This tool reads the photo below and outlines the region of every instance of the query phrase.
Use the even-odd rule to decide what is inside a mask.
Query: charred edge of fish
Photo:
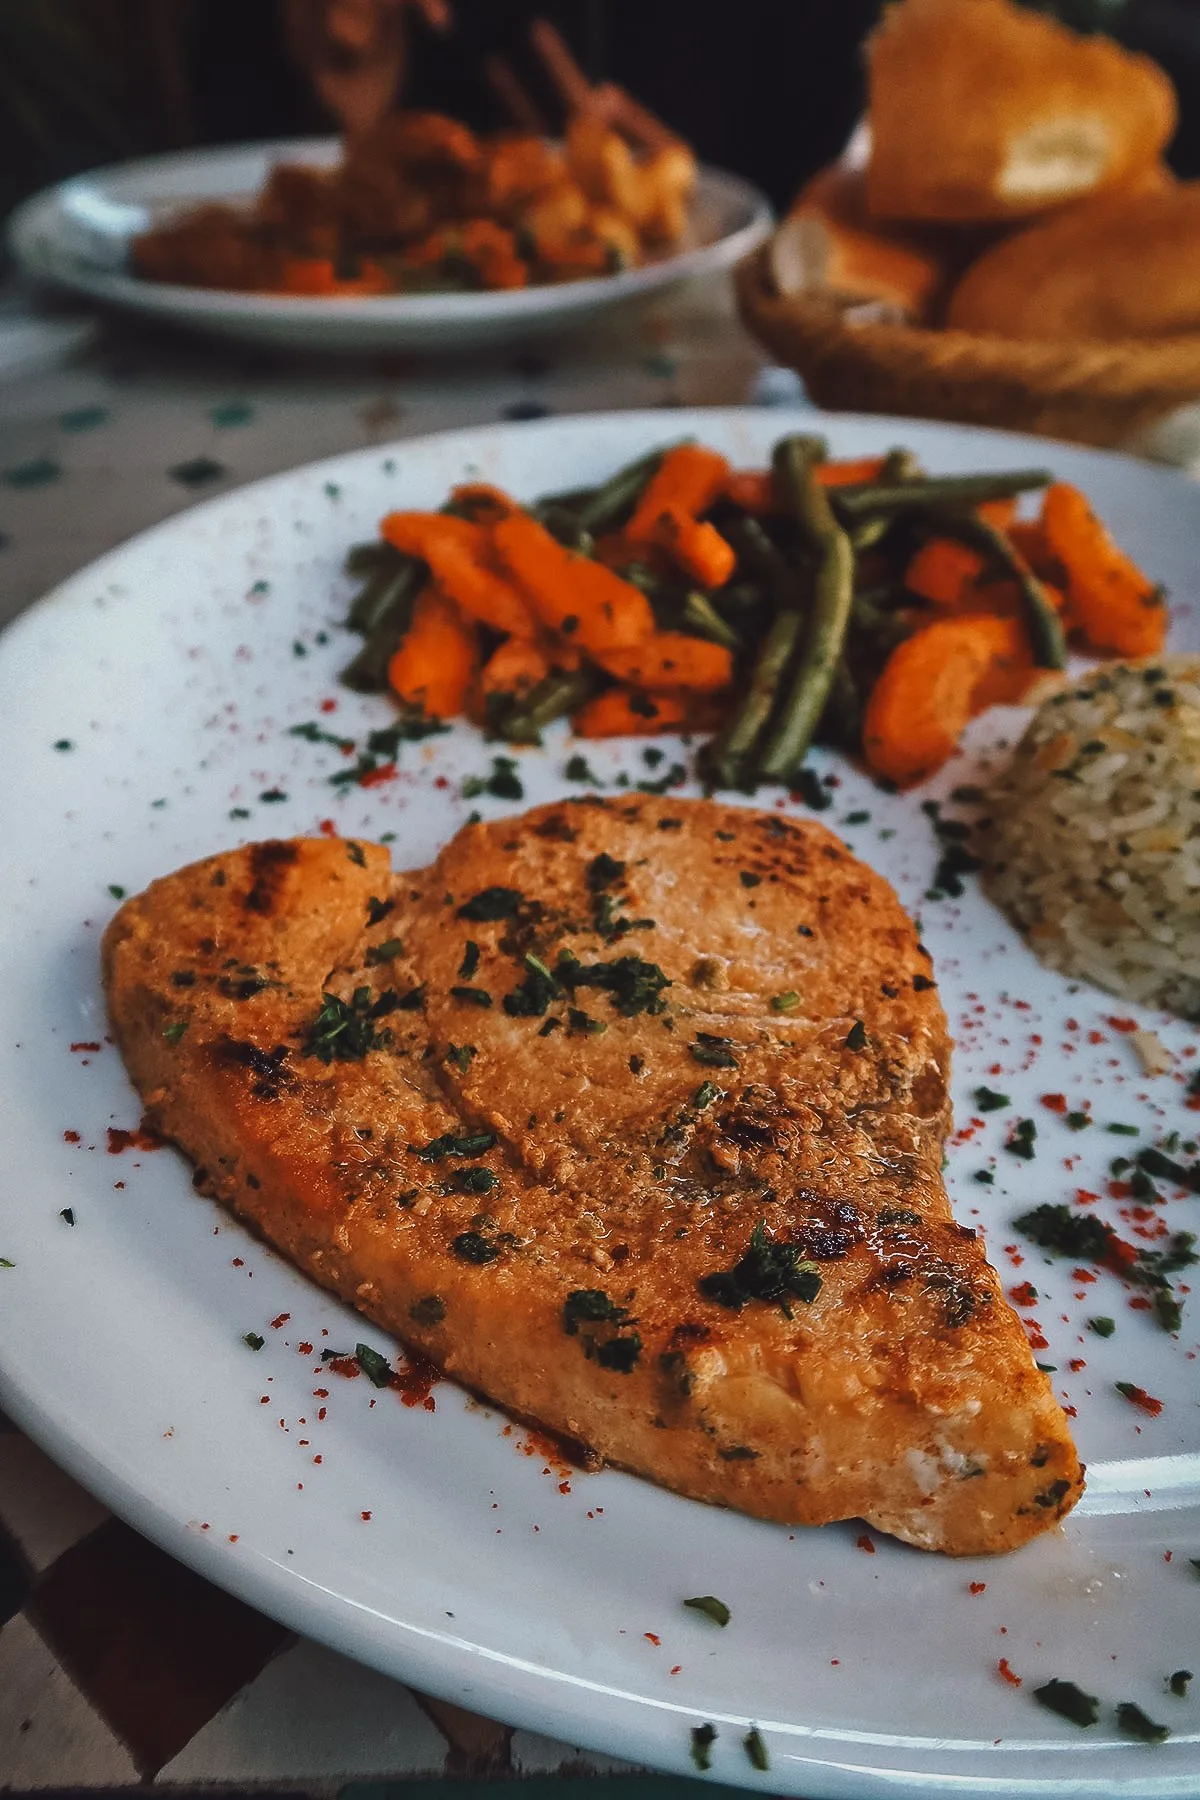
[[[274,912],[286,872],[297,862],[299,853],[295,844],[278,840],[269,840],[252,845],[249,854],[251,884],[243,900],[244,909],[268,917]]]

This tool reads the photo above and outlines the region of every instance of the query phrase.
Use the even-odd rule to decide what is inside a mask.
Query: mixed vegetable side
[[[1022,700],[1041,671],[1065,667],[1068,634],[1102,655],[1153,656],[1164,645],[1166,598],[1119,549],[1080,491],[1039,470],[939,477],[927,475],[907,449],[862,459],[832,461],[822,438],[794,434],[777,443],[769,470],[736,470],[717,451],[689,441],[647,454],[597,487],[553,495],[526,506],[486,483],[459,485],[439,511],[397,511],[382,520],[380,541],[354,547],[347,567],[366,579],[346,621],[365,641],[343,678],[359,691],[392,691],[404,708],[441,721],[465,715],[501,741],[536,744],[545,725],[565,715],[580,738],[702,730],[701,774],[712,786],[753,790],[761,781],[797,785],[811,743],[829,743],[863,755],[874,773],[900,786],[922,780],[949,757],[969,719],[992,704]],[[1018,517],[1018,497],[1040,494],[1037,517]]]

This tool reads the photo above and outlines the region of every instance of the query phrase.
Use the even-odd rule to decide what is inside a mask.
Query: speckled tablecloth
[[[361,1785],[439,1777],[438,1800],[459,1784],[517,1776],[553,1777],[556,1800],[568,1795],[567,1777],[608,1775],[623,1795],[664,1797],[690,1784],[638,1777],[619,1763],[483,1719],[419,1694],[286,1631],[167,1557],[109,1514],[0,1415],[0,1790],[121,1790],[148,1783],[181,1791],[334,1794],[361,1800]],[[77,361],[0,384],[0,623],[109,548],[199,499],[324,455],[450,427],[616,408],[796,402],[795,378],[769,368],[734,320],[726,286],[714,284],[684,290],[646,313],[586,334],[505,351],[436,360],[301,361],[158,334],[143,324],[113,321]]]

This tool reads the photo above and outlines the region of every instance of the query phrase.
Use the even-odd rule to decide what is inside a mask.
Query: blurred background
[[[538,16],[557,24],[591,81],[614,80],[629,88],[694,146],[702,160],[746,175],[782,207],[806,178],[838,153],[863,105],[861,41],[879,16],[882,0],[745,0],[686,5],[675,0],[278,0],[4,0],[0,8],[0,215],[38,188],[100,162],[198,145],[277,138],[355,122],[356,112],[392,98],[449,112],[483,130],[513,123],[494,72],[500,56],[551,126],[559,122],[545,72],[528,49],[528,25]],[[1060,0],[1044,7],[1078,29],[1099,29],[1157,58],[1172,76],[1180,96],[1181,123],[1170,162],[1183,176],[1200,173],[1200,9],[1193,0]]]

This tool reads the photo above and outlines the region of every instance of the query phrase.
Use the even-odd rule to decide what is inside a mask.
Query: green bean
[[[410,624],[414,602],[425,578],[425,564],[406,558],[404,565],[396,572],[391,585],[376,607],[362,646],[340,677],[344,684],[358,692],[377,692],[386,690],[388,666]]]
[[[594,549],[594,540],[591,533],[583,529],[575,512],[565,507],[547,505],[540,509],[538,516],[545,529],[563,546],[584,555],[591,555]]]
[[[405,592],[418,576],[424,578],[425,566],[393,550],[393,559],[390,564],[380,566],[369,578],[352,602],[345,623],[347,628],[366,636],[373,630],[377,620],[386,617],[396,604],[395,594],[398,587]]]
[[[593,695],[601,679],[592,669],[582,668],[576,671],[555,671],[538,683],[493,725],[494,734],[511,743],[539,743],[541,729],[558,718],[572,711]]]
[[[894,447],[886,453],[878,481],[880,486],[891,486],[911,483],[924,477],[919,460],[914,452],[904,447]],[[888,513],[878,513],[847,527],[856,554],[876,546],[892,527],[893,519]]]
[[[679,447],[674,443],[656,450],[625,466],[596,490],[592,497],[578,509],[578,525],[595,536],[622,523],[632,510],[669,449]]]
[[[856,682],[843,656],[836,666],[828,698],[820,721],[823,739],[847,750],[856,750],[860,747],[862,730],[862,705]]]
[[[839,516],[850,523],[878,513],[897,513],[914,508],[959,504],[976,505],[987,501],[1006,498],[1047,486],[1054,479],[1050,472],[1041,468],[1017,471],[957,476],[927,476],[892,484],[877,482],[848,485],[831,491],[830,497]]]
[[[739,564],[743,564],[766,585],[767,598],[774,600],[777,606],[797,607],[801,590],[799,574],[757,518],[748,514],[725,529],[725,534],[738,553]],[[731,589],[725,588],[722,595],[730,595]]]
[[[773,460],[779,488],[817,559],[813,603],[805,639],[777,720],[769,734],[758,765],[763,777],[784,781],[792,779],[800,768],[828,698],[842,652],[850,616],[855,556],[849,541],[833,514],[828,495],[815,478],[813,452],[804,438],[786,438],[776,446]]]
[[[974,513],[948,508],[931,514],[939,532],[981,551],[990,562],[1016,581],[1020,593],[1023,617],[1030,641],[1035,667],[1060,670],[1067,666],[1066,636],[1057,609],[1025,559],[1000,531]]]
[[[802,615],[796,608],[777,610],[762,642],[745,695],[716,738],[708,746],[703,757],[706,771],[716,787],[754,789],[752,753],[775,707],[777,696],[801,633]]]
[[[353,576],[369,575],[379,568],[385,567],[400,554],[390,543],[382,539],[374,539],[353,545],[347,551],[343,566],[346,573]]]
[[[706,595],[696,590],[689,590],[684,599],[682,609],[682,621],[688,630],[694,634],[736,652],[742,647],[742,640],[736,631],[721,616]]]

